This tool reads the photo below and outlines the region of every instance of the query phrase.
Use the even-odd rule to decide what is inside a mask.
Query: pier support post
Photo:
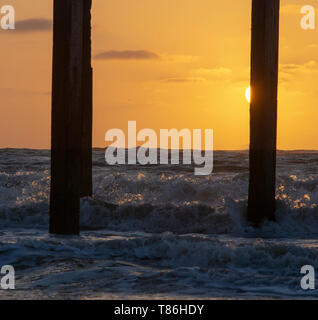
[[[91,0],[54,0],[53,55],[52,102],[51,174],[50,215],[50,233],[59,234],[79,234],[80,198],[83,194],[87,195],[91,193],[91,183],[87,185],[91,178],[91,159],[91,121],[92,117],[91,108],[92,89],[91,84],[92,74],[90,66],[90,33],[90,12]]]
[[[277,125],[277,97],[278,75],[279,28],[279,16],[280,0],[252,0],[252,34],[251,57],[251,95],[250,118],[250,151],[249,160],[250,166],[249,189],[248,207],[247,216],[248,220],[255,225],[259,225],[264,220],[275,220],[275,189],[276,167]]]
[[[81,151],[81,175],[80,196],[83,197],[92,196],[92,138],[93,116],[93,71],[91,65],[91,12],[92,0],[84,0],[83,21],[83,61],[82,92],[83,96],[82,101],[82,131],[81,144],[82,142]]]

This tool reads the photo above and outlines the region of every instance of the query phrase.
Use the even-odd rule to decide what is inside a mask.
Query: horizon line
[[[0,151],[7,150],[21,150],[40,151],[51,151],[51,148],[41,148],[21,147],[0,147]],[[318,152],[318,149],[277,149],[277,152]],[[249,152],[249,149],[214,149],[216,150],[211,150],[214,152]],[[160,148],[149,148],[151,149],[163,150],[174,151],[178,151],[178,149],[174,149],[168,148],[170,149]],[[95,150],[99,150],[101,149],[103,150],[112,146],[108,146],[104,147],[94,147],[91,149]],[[188,150],[193,151],[195,150],[200,151],[197,149],[179,149],[179,152],[188,151]],[[126,151],[127,151],[135,148],[124,148]],[[141,146],[137,146],[136,149],[143,147]],[[207,151],[205,150],[200,150],[203,151]],[[119,149],[123,149],[123,148],[119,148]],[[118,148],[113,148],[116,149]]]

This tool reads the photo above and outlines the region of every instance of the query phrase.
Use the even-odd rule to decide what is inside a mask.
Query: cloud
[[[95,55],[95,59],[100,60],[159,60],[161,59],[160,55],[157,54],[153,52],[146,50],[130,50],[120,51],[110,50],[112,51],[107,51],[99,53],[100,54]]]
[[[48,31],[52,30],[52,21],[48,19],[35,18],[33,19],[28,19],[24,20],[16,21],[15,26],[15,32],[25,32],[23,33],[29,32],[33,32]]]
[[[206,68],[200,68],[193,71],[193,73],[198,75],[210,78],[217,79],[224,78],[228,78],[231,76],[232,70],[228,68],[223,67],[219,67],[217,68],[210,69]]]
[[[188,63],[195,62],[199,60],[199,57],[195,56],[178,54],[168,54],[164,53],[160,55],[161,59],[166,62],[179,63]]]
[[[316,61],[312,60],[302,64],[280,64],[279,67],[279,81],[282,83],[289,83],[297,81],[301,79],[304,79],[304,77],[312,77],[317,75],[318,71],[318,64]]]
[[[280,72],[287,74],[293,74],[297,72],[309,72],[307,73],[316,72],[318,69],[318,64],[316,61],[312,60],[302,64],[280,64],[279,68],[280,70]]]
[[[226,82],[231,81],[236,83],[236,78],[235,78],[231,69],[224,67],[217,67],[215,68],[201,68],[195,69],[183,75],[167,78],[161,81],[168,83],[204,83],[209,84],[207,83]]]
[[[190,83],[205,82],[205,80],[204,78],[194,77],[176,77],[172,78],[168,78],[163,80],[163,82],[170,83]]]
[[[189,63],[197,61],[200,57],[187,55],[177,54],[171,54],[163,53],[159,54],[148,50],[125,50],[121,51],[117,50],[112,50],[95,54],[94,58],[98,60],[155,60],[168,63]]]

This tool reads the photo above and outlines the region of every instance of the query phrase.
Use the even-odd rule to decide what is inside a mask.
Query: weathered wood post
[[[277,124],[277,97],[278,75],[279,28],[279,16],[280,0],[253,0],[252,5],[252,34],[251,57],[251,88],[250,125],[250,167],[249,190],[248,209],[247,216],[249,221],[258,226],[264,219],[275,220],[275,188],[276,166]]]
[[[91,165],[89,161],[91,142],[91,105],[89,101],[91,97],[91,79],[90,56],[90,43],[88,48],[88,42],[87,38],[90,34],[89,25],[91,0],[54,0],[53,54],[52,104],[51,188],[50,203],[50,232],[57,234],[79,234],[80,199],[81,193],[86,193],[89,188],[83,188],[82,185],[89,180],[87,167]],[[83,171],[87,172],[86,178],[81,177]]]
[[[82,91],[83,95],[82,100],[82,129],[81,172],[80,197],[92,196],[92,125],[93,117],[92,119],[93,81],[93,71],[91,65],[91,12],[92,0],[84,0],[83,19],[83,62]]]

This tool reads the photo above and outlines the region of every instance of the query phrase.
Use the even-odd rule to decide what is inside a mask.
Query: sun
[[[251,87],[250,86],[246,89],[245,94],[246,99],[250,104],[251,100]]]

